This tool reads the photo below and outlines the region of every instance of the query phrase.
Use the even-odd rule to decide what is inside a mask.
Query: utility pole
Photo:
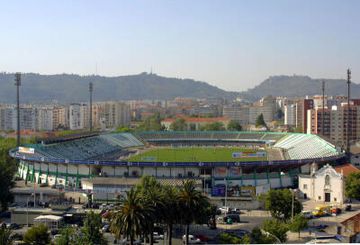
[[[351,75],[351,71],[349,68],[347,71],[347,126],[346,133],[347,135],[346,140],[347,138],[346,149],[347,155],[349,158],[350,154],[350,119],[350,93]]]
[[[89,118],[89,124],[90,132],[92,132],[92,98],[93,88],[93,84],[91,81],[89,84],[90,101],[90,110],[88,111],[90,111],[89,115],[90,113]]]
[[[325,126],[324,121],[325,117],[324,119],[325,113],[324,111],[325,107],[325,98],[324,100],[325,92],[325,82],[323,79],[322,84],[322,135],[325,136],[325,130],[324,126]]]
[[[20,103],[19,92],[19,88],[21,85],[21,74],[22,73],[18,72],[16,73],[15,74],[15,85],[17,88],[17,147],[21,146],[20,145]]]

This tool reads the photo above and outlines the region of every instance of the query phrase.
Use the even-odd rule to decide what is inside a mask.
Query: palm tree
[[[172,245],[172,238],[173,224],[180,220],[180,214],[181,210],[179,208],[179,200],[178,202],[179,194],[179,190],[172,186],[164,186],[163,189],[164,211],[165,211],[162,216],[163,223],[164,222],[167,226],[168,245]]]
[[[162,191],[163,187],[154,177],[146,176],[142,178],[141,183],[137,187],[137,189],[140,193],[143,202],[145,206],[150,208],[151,212],[149,213],[148,218],[145,223],[145,227],[144,234],[149,235],[150,239],[150,245],[153,245],[154,243],[153,235],[155,223],[161,222],[161,218],[163,214],[164,210],[163,197],[163,193]]]
[[[203,214],[199,213],[206,209],[206,207],[210,205],[207,197],[203,195],[199,190],[196,190],[196,184],[194,180],[188,180],[184,181],[179,193],[179,205],[182,211],[182,220],[186,227],[186,245],[190,244],[189,243],[189,232],[190,224],[195,221],[198,217]]]
[[[0,244],[3,245],[12,245],[13,243],[13,235],[11,230],[6,228],[7,227],[3,225],[3,226],[0,227]]]
[[[130,238],[130,244],[133,245],[134,240],[137,236],[141,235],[144,229],[144,225],[150,215],[152,210],[143,203],[142,198],[138,190],[132,188],[131,190],[126,192],[126,197],[123,204],[121,205],[119,210],[115,213],[111,223],[111,229],[115,234],[115,235],[119,240],[123,234],[126,238]]]

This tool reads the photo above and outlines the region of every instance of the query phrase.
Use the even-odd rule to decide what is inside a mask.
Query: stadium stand
[[[308,159],[315,158],[330,157],[335,156],[339,154],[333,145],[326,141],[315,135],[297,134],[291,134],[285,136],[274,145],[275,148],[280,148],[287,151],[286,155],[291,159]]]

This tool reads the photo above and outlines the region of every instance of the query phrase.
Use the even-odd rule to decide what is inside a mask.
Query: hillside
[[[313,79],[307,76],[271,76],[260,84],[251,89],[245,92],[241,92],[240,95],[241,97],[250,101],[257,100],[264,96],[271,95],[275,96],[279,96],[296,97],[310,95],[318,95],[322,93],[322,86],[321,84],[323,80],[326,82],[325,94],[330,95],[346,95],[347,91],[346,80],[341,79]],[[351,97],[360,97],[360,84],[351,83]]]
[[[69,74],[51,75],[43,75],[31,73],[27,73],[22,75],[21,98],[21,102],[49,102],[55,100],[59,102],[74,102],[87,101],[89,96],[88,87],[89,82],[94,82],[94,101],[119,100],[154,99],[172,99],[176,97],[191,97],[198,98],[219,97],[231,99],[236,97],[237,93],[225,91],[204,82],[195,81],[190,79],[182,79],[162,77],[155,74],[142,73],[137,75],[121,76],[115,77],[93,76],[82,76]],[[14,74],[8,73],[0,73],[0,102],[10,103],[14,103],[16,92],[14,84]]]

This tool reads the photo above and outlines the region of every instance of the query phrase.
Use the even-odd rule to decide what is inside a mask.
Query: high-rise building
[[[228,106],[224,106],[223,109],[223,116],[240,123],[240,125],[245,125],[249,124],[249,107],[245,106],[235,105],[230,105]]]
[[[289,104],[284,106],[284,124],[290,126],[295,126],[296,124],[296,104]]]

